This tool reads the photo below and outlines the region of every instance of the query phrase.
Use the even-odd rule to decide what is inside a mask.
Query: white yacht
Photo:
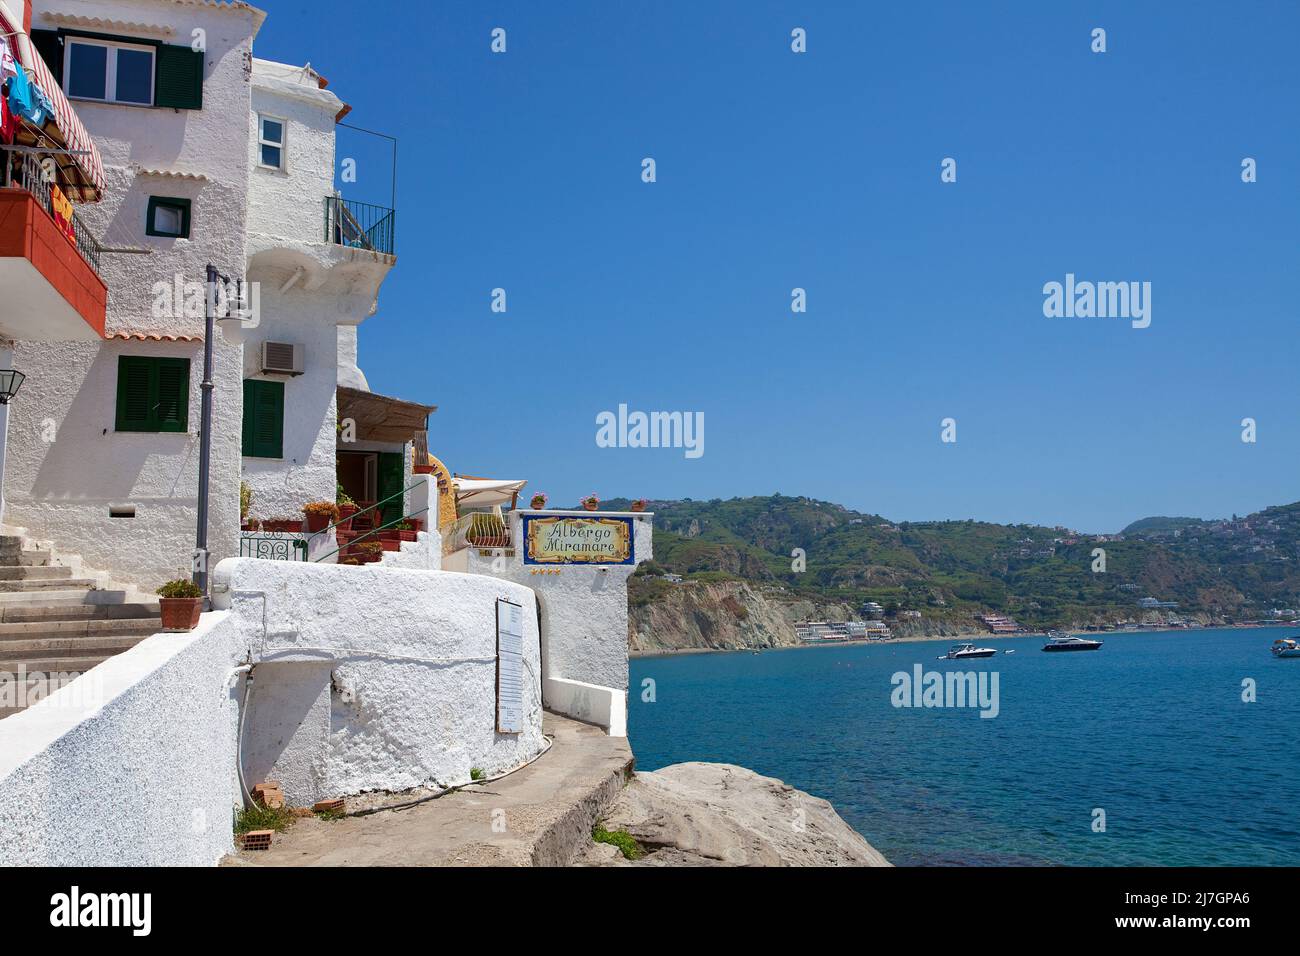
[[[983,658],[993,656],[997,653],[996,649],[988,648],[978,648],[972,643],[954,644],[946,654],[937,659],[942,660],[955,660],[973,658]]]

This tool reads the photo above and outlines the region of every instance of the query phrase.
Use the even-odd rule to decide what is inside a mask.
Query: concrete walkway
[[[549,713],[544,715],[544,732],[555,737],[551,750],[529,766],[493,783],[475,785],[408,809],[329,821],[306,817],[276,837],[269,851],[242,851],[226,860],[228,865],[315,866],[568,865],[581,857],[591,843],[592,824],[620,793],[633,767],[633,756],[626,738],[607,737],[601,729]]]

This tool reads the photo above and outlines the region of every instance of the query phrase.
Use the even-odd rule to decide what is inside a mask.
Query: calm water
[[[895,864],[1234,865],[1300,865],[1300,660],[1275,660],[1267,650],[1272,640],[1295,629],[1241,629],[1138,634],[1105,634],[1101,651],[1045,655],[1041,638],[986,639],[979,644],[1017,653],[958,663],[935,661],[948,645],[934,642],[698,655],[633,660],[629,734],[641,770],[688,760],[728,762],[752,768],[831,801],[841,815]],[[920,663],[928,670],[997,670],[1001,714],[983,720],[976,709],[896,709],[890,702],[892,674]],[[1256,681],[1257,703],[1242,702],[1244,678]],[[1092,833],[1093,808],[1106,812],[1106,833]],[[644,678],[654,679],[656,702],[641,701]]]

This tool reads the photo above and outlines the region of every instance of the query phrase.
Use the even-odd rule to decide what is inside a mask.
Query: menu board
[[[496,605],[497,653],[496,690],[497,701],[496,714],[496,730],[500,733],[521,733],[523,729],[523,607],[503,599],[498,599]]]

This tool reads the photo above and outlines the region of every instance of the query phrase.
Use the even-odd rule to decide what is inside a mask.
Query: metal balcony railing
[[[512,547],[509,517],[488,512],[470,512],[447,524],[440,529],[443,536],[443,554],[451,554],[468,547],[481,550],[498,549],[508,549]]]
[[[0,163],[3,167],[3,180],[0,185],[21,188],[31,194],[53,218],[54,210],[49,178],[36,154],[26,152],[18,153],[19,161],[16,181],[13,176],[9,151],[0,151]],[[72,234],[70,238],[83,258],[98,275],[100,270],[101,245],[74,210],[71,218]]]
[[[394,227],[395,211],[386,207],[344,199],[339,196],[328,196],[324,200],[325,217],[325,242],[392,255],[394,250]]]

